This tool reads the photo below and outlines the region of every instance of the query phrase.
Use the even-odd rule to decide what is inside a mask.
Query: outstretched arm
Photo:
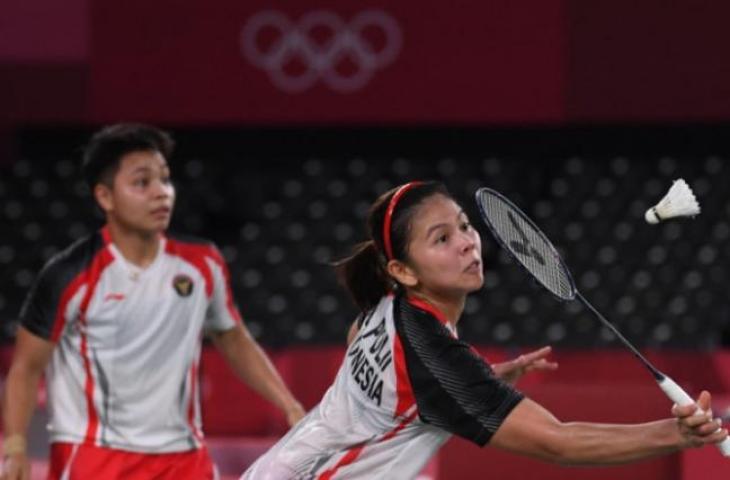
[[[213,333],[211,337],[214,344],[221,353],[236,374],[257,392],[284,412],[290,427],[299,421],[305,414],[303,407],[292,395],[266,354],[253,337],[243,323],[239,322],[235,327],[225,331]]]
[[[21,326],[17,334],[13,359],[6,382],[3,397],[4,449],[3,468],[0,480],[27,480],[30,476],[30,466],[26,451],[26,436],[29,422],[35,408],[39,383],[44,370],[50,359],[54,347],[52,343],[33,334]]]
[[[722,441],[727,435],[727,430],[718,430],[719,425],[709,414],[691,415],[698,406],[674,407],[673,412],[676,418],[638,424],[611,424],[576,422],[563,423],[534,401],[525,398],[508,416],[492,438],[491,444],[510,451],[557,463],[579,465],[621,464],[689,448]],[[710,393],[703,392],[698,401],[699,408],[710,412]]]

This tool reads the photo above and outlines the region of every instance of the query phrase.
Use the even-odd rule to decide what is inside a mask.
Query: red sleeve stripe
[[[393,418],[397,418],[405,414],[415,403],[415,399],[411,384],[408,375],[404,352],[400,338],[397,334],[395,334],[393,347],[394,353],[396,380],[397,403]]]
[[[319,476],[317,480],[331,480],[340,468],[353,463],[357,459],[368,444],[363,443],[348,450],[343,457],[339,460],[335,466],[325,471]],[[416,418],[417,410],[414,409],[409,415],[394,428],[378,439],[372,442],[371,444],[383,442],[392,438]]]
[[[80,349],[86,376],[85,389],[87,409],[88,421],[85,437],[85,443],[90,444],[95,444],[96,436],[99,423],[99,417],[94,404],[94,399],[95,383],[92,370],[91,361],[88,351],[88,339],[86,333],[86,313],[98,282],[105,268],[113,262],[114,258],[107,248],[104,248],[95,256],[88,269],[80,274],[85,276],[87,288],[79,309],[79,321],[84,328],[80,329],[81,335],[81,342]]]
[[[177,242],[168,238],[166,246],[166,252],[172,255],[178,256],[195,267],[203,277],[205,282],[205,289],[206,295],[210,298],[213,292],[213,280],[212,273],[205,259],[205,257],[210,255],[211,248],[206,246],[183,243]]]
[[[179,256],[192,265],[199,271],[205,280],[205,287],[207,296],[211,298],[213,291],[214,283],[213,274],[205,258],[209,258],[215,262],[221,269],[224,277],[226,300],[226,306],[230,316],[238,321],[241,321],[241,316],[234,304],[232,292],[230,287],[229,274],[228,270],[224,261],[216,249],[208,245],[199,245],[179,242],[168,238],[166,250],[169,254]]]
[[[97,429],[98,431],[99,417],[94,404],[94,394],[95,384],[90,359],[88,353],[88,342],[86,333],[82,331],[81,336],[81,352],[86,378],[84,391],[86,396],[86,403],[88,420],[84,443],[89,444],[95,444]],[[84,319],[85,324],[85,314],[80,317]]]
[[[216,249],[211,248],[211,257],[216,263],[222,271],[224,278],[224,282],[226,297],[226,306],[232,318],[238,321],[242,321],[241,316],[233,301],[233,294],[230,285],[230,273],[224,260]]]
[[[428,312],[443,324],[446,325],[449,323],[448,320],[444,314],[434,306],[420,299],[416,298],[412,298],[408,297],[408,302],[419,309]]]
[[[72,298],[76,295],[80,288],[87,284],[87,269],[78,274],[68,285],[63,292],[56,310],[50,340],[55,343],[58,342],[66,324],[66,312],[68,305]]]
[[[56,309],[50,341],[57,342],[62,334],[66,324],[66,312],[68,305],[73,298],[83,286],[87,285],[87,291],[80,307],[80,311],[86,311],[97,282],[102,272],[114,259],[110,252],[104,247],[96,253],[88,267],[77,274],[64,290],[62,294],[58,305]]]
[[[318,480],[328,480],[332,479],[339,469],[354,462],[360,454],[365,447],[365,443],[355,447],[348,450],[342,458],[338,462],[334,467],[323,472],[318,478]]]

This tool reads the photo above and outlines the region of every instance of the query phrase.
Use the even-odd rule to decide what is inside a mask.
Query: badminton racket
[[[654,366],[578,291],[569,269],[552,244],[531,219],[509,200],[498,192],[485,187],[478,190],[475,195],[482,218],[496,239],[524,269],[528,271],[540,284],[560,300],[571,301],[576,298],[598,318],[636,357],[650,372],[662,390],[672,401],[681,406],[695,403],[693,399],[673,380]],[[730,437],[717,445],[724,456],[730,457]],[[697,414],[703,413],[698,410]]]

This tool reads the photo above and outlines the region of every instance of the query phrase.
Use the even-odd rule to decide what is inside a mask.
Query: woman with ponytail
[[[482,446],[489,445],[549,461],[569,464],[598,465],[628,462],[721,441],[728,435],[709,414],[692,415],[698,407],[710,413],[710,393],[702,392],[696,405],[673,408],[674,418],[633,425],[585,423],[564,423],[514,388],[515,381],[527,371],[556,369],[556,365],[547,360],[548,347],[503,364],[489,365],[468,344],[459,340],[456,327],[468,294],[483,287],[481,239],[460,207],[440,183],[411,181],[384,194],[371,207],[367,222],[368,239],[335,266],[340,279],[361,311],[349,334],[348,348],[336,379],[319,404],[243,474],[242,479],[413,479],[452,433]]]

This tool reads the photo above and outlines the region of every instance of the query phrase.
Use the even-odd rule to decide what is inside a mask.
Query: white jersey
[[[349,347],[335,381],[319,404],[243,474],[242,480],[323,479],[413,479],[453,432],[482,446],[486,443],[515,405],[522,399],[522,395],[494,377],[490,368],[472,348],[457,339],[455,333],[439,312],[423,302],[398,296],[385,296],[375,309],[362,318],[358,334]]]
[[[144,270],[127,263],[111,241],[107,230],[103,229],[56,256],[42,270],[24,305],[21,315],[22,325],[32,333],[56,343],[46,374],[50,418],[49,429],[52,442],[82,443],[137,452],[178,452],[200,447],[202,438],[198,385],[198,366],[203,330],[224,331],[234,327],[240,319],[228,285],[228,272],[220,254],[212,244],[198,241],[183,241],[163,237],[157,258]]]

